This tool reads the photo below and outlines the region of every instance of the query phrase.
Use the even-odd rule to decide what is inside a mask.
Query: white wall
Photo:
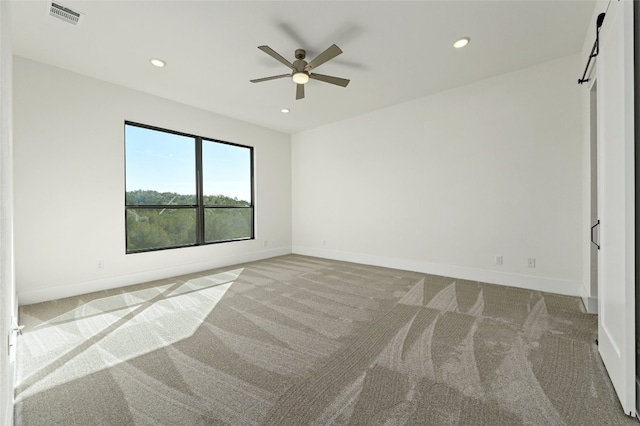
[[[236,263],[291,252],[291,215],[290,136],[253,125],[100,81],[19,57],[14,57],[14,86],[16,283],[20,305]],[[124,120],[132,121],[228,141],[254,147],[256,188],[256,240],[125,255],[124,177]],[[104,270],[97,269],[96,260],[104,260]]]
[[[575,55],[535,66],[298,134],[292,136],[293,252],[368,263],[575,295],[579,295],[582,269],[581,98],[577,80],[580,64],[579,56]],[[536,268],[527,268],[528,257],[536,257]],[[495,266],[495,255],[504,256],[503,266]]]
[[[12,223],[13,217],[12,158],[12,54],[9,9],[8,2],[0,2],[0,425],[13,425],[13,389],[15,364],[8,355],[8,339],[15,312],[15,284],[14,280]]]

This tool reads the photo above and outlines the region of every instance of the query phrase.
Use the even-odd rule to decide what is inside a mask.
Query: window
[[[125,206],[126,224],[126,252],[130,253],[249,239],[254,239],[253,170],[253,148],[129,122],[125,122],[126,182]]]

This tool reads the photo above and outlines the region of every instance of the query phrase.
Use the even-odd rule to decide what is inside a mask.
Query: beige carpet
[[[519,289],[294,255],[287,256],[104,292],[22,307],[21,322],[26,326],[19,347],[15,413],[16,425],[509,425],[597,425],[638,424],[623,414],[594,345],[598,318],[584,313],[579,299]]]

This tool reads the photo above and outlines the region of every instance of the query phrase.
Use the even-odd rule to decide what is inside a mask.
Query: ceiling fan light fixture
[[[292,79],[294,83],[299,84],[306,84],[309,80],[309,75],[307,72],[299,71],[300,72],[296,72],[292,75]]]
[[[150,58],[150,63],[155,66],[161,68],[166,66],[166,62],[160,59],[156,58],[152,58],[151,60]]]
[[[470,37],[463,37],[454,42],[453,47],[456,48],[461,48],[467,46],[470,41]]]

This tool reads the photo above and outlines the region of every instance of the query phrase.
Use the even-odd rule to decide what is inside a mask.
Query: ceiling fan
[[[287,77],[291,77],[296,86],[296,101],[305,97],[304,85],[311,79],[317,80],[343,87],[347,86],[350,80],[342,78],[314,73],[311,70],[341,54],[342,50],[334,44],[309,62],[305,61],[306,53],[304,49],[296,49],[295,54],[296,60],[292,63],[266,45],[260,46],[258,48],[285,65],[291,69],[291,73],[256,79],[250,81],[254,83],[283,78]]]

